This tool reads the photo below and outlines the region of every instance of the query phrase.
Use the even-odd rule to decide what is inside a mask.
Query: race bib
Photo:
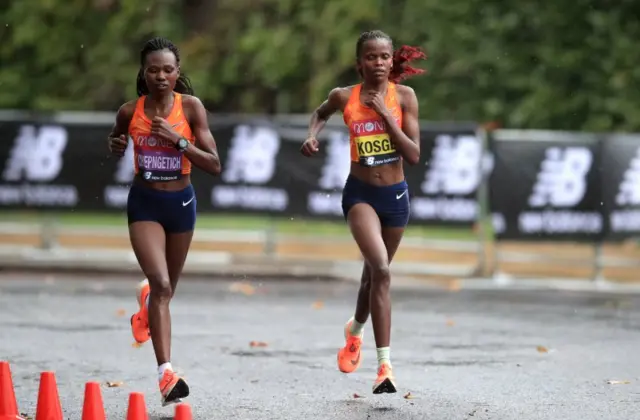
[[[141,149],[138,155],[138,168],[144,180],[151,182],[164,182],[177,180],[181,178],[182,162],[182,155],[179,151],[170,149],[152,150]]]
[[[357,137],[355,138],[359,159],[359,165],[367,167],[372,167],[392,163],[400,160],[400,156],[396,150],[387,133],[379,134]]]

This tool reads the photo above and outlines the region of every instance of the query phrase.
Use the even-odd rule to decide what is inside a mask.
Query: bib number
[[[372,167],[392,163],[400,160],[400,156],[391,141],[389,135],[385,133],[386,134],[382,134],[358,137],[355,139],[359,158],[359,165],[367,167]]]
[[[165,182],[179,180],[182,176],[182,154],[176,150],[141,150],[138,155],[138,167],[143,179],[149,182]]]

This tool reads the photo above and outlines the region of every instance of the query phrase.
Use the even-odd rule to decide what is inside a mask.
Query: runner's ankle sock
[[[390,347],[382,347],[376,349],[377,352],[378,366],[380,366],[383,364],[387,364],[391,367],[390,356]]]
[[[355,336],[360,336],[363,334],[363,330],[365,325],[364,323],[360,323],[353,318],[352,319],[352,323],[350,327],[350,333]]]
[[[166,362],[168,363],[161,364],[158,368],[158,381],[161,381],[163,377],[165,370],[170,369],[168,370],[172,370],[172,367],[170,362]]]

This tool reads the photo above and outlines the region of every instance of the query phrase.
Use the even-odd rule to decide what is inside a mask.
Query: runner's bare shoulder
[[[116,119],[114,125],[112,129],[111,136],[118,136],[122,134],[126,134],[134,114],[136,106],[137,100],[138,99],[127,102],[120,106],[116,114]]]
[[[338,110],[343,111],[350,97],[352,90],[354,86],[348,86],[346,87],[337,87],[333,89],[329,92],[328,99],[328,103]]]
[[[404,110],[407,104],[417,101],[416,93],[413,88],[405,85],[397,85],[397,90],[401,105]]]
[[[203,107],[203,105],[201,101],[198,97],[191,95],[186,94],[182,94],[182,99],[183,107],[186,107],[190,109],[195,110],[199,107]]]
[[[133,116],[135,111],[136,105],[138,100],[137,99],[126,102],[122,105],[121,106],[118,110],[117,116],[119,117],[126,118],[130,121]]]

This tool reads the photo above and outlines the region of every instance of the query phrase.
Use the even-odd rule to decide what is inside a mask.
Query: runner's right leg
[[[347,322],[344,328],[345,346],[339,350],[337,360],[339,370],[344,373],[351,373],[358,369],[361,363],[361,349],[364,325],[369,316],[370,273],[366,262],[363,266],[363,268],[355,313]]]
[[[132,332],[134,338],[137,343],[142,344],[149,340],[151,338],[148,320],[148,303],[150,291],[149,283],[148,279],[145,279],[140,282],[136,290],[136,297],[139,307],[139,311],[132,315],[130,320],[131,324]]]
[[[189,389],[185,381],[174,372],[170,362],[171,338],[171,321],[169,308],[172,292],[166,261],[165,251],[166,241],[164,229],[158,222],[142,221],[129,224],[131,243],[141,268],[148,280],[149,286],[148,318],[150,333],[157,361],[159,386],[163,405],[178,402],[189,394]]]
[[[344,327],[345,345],[338,353],[338,367],[341,372],[346,373],[351,373],[358,369],[361,363],[361,350],[364,326],[368,319],[370,314],[371,273],[366,263],[363,266],[360,286],[359,288],[354,316],[349,319]],[[382,236],[389,258],[389,264],[393,260],[398,248],[403,235],[403,229],[382,227]]]
[[[172,403],[179,402],[181,398],[189,396],[189,389],[185,381],[174,373],[171,363],[171,322],[169,304],[173,294],[166,256],[166,238],[165,228],[161,223],[162,209],[166,210],[168,198],[178,195],[133,185],[130,190],[127,210],[131,245],[141,268],[148,281],[148,286],[142,284],[141,291],[137,294],[142,308],[142,316],[132,318],[138,322],[144,322],[144,315],[147,314],[150,335],[158,364],[158,378],[163,406]],[[148,303],[144,296],[148,294]]]
[[[381,222],[376,211],[367,203],[357,203],[350,208],[347,219],[352,234],[371,273],[370,308],[376,346],[378,351],[386,349],[387,354],[384,359],[378,353],[378,360],[379,364],[378,375],[373,387],[373,393],[396,393],[395,381],[388,355],[388,351],[390,339],[390,320],[391,304],[388,291],[390,281],[389,258],[382,234]]]

